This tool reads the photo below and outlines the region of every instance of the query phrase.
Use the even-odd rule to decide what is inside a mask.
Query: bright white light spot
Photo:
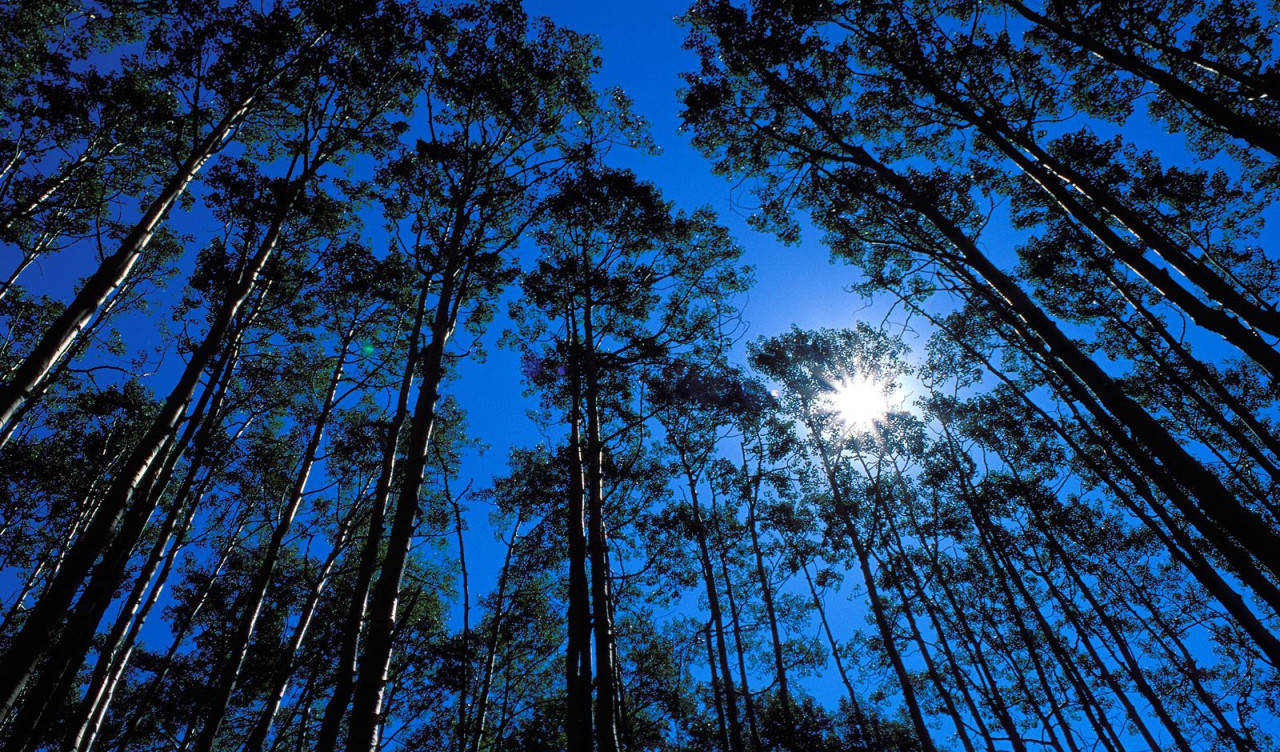
[[[836,385],[829,399],[831,407],[836,413],[839,419],[849,429],[863,430],[870,429],[876,420],[883,419],[890,407],[889,400],[884,385],[863,377],[844,380]]]

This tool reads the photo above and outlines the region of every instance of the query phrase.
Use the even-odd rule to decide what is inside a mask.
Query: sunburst
[[[831,407],[839,419],[849,430],[864,430],[872,428],[877,420],[883,419],[890,408],[889,394],[884,384],[865,377],[852,377],[843,380],[836,384],[828,399]]]

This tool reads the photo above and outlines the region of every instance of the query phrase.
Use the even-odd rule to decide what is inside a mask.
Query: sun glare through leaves
[[[890,409],[890,398],[885,384],[863,376],[856,376],[841,380],[836,384],[829,398],[830,406],[835,412],[839,420],[850,430],[864,430],[872,428],[876,420],[882,419]]]

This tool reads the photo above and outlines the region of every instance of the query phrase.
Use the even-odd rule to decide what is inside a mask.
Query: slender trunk
[[[809,428],[818,452],[822,470],[832,496],[833,505],[845,528],[845,534],[854,550],[867,593],[868,601],[890,665],[900,686],[908,713],[920,744],[926,752],[937,752],[897,644],[885,605],[881,599],[871,567],[867,550],[863,543],[839,482],[825,443],[818,438],[822,434],[811,424]],[[875,484],[877,497],[880,491],[878,480]]]
[[[902,609],[910,633],[925,664],[927,673],[934,686],[947,714],[951,719],[957,736],[960,740],[966,752],[976,752],[960,713],[953,700],[942,674],[938,669],[927,642],[918,625],[901,575],[896,573],[912,568],[910,562],[903,556],[897,558],[898,566],[892,568],[895,573],[891,578],[902,605]]]
[[[1240,292],[1120,200],[1088,178],[1042,149],[1035,141],[985,110],[980,111],[925,76],[915,76],[935,97],[982,133],[998,150],[1013,162],[1067,213],[1120,260],[1188,314],[1197,324],[1217,333],[1255,359],[1276,378],[1280,378],[1280,355],[1257,334],[1280,335],[1280,317],[1273,307],[1262,307]],[[1073,192],[1085,197],[1227,310],[1211,308],[1175,281],[1168,272],[1145,258],[1143,250],[1120,238],[1100,215],[1077,200]]]
[[[1258,553],[1257,542],[1242,539],[1266,539],[1275,536],[1274,528],[1251,512],[1256,524],[1266,526],[1261,535],[1229,535],[1218,523],[1222,518],[1215,519],[1185,494],[1185,486],[1172,476],[1174,469],[1156,461],[1097,400],[1095,394],[1068,373],[1059,371],[1053,374],[1061,379],[1054,386],[1071,406],[1072,400],[1089,413],[1095,423],[1081,422],[1081,431],[1095,435],[1094,425],[1099,425],[1106,435],[1094,437],[1097,445],[1113,462],[1113,471],[1102,470],[1103,478],[1115,472],[1128,476],[1153,514],[1163,522],[1172,539],[1180,541],[1182,549],[1173,551],[1174,555],[1192,561],[1203,558],[1199,550],[1182,530],[1162,501],[1150,490],[1144,477],[1156,485],[1184,517],[1216,550],[1239,578],[1276,612],[1280,614],[1280,588],[1259,567],[1253,556]],[[1280,644],[1274,636],[1264,630],[1256,636],[1261,645]],[[1224,604],[1248,622],[1248,616],[1227,598]],[[1230,501],[1221,505],[1243,509],[1233,495]],[[1136,508],[1135,513],[1141,518],[1150,517],[1147,512]],[[1262,549],[1267,559],[1274,558],[1274,552]],[[1053,368],[1052,362],[1041,360],[1047,368]],[[1141,472],[1141,476],[1130,470],[1134,465]],[[1206,581],[1212,581],[1213,574],[1206,572]],[[1229,587],[1217,590],[1226,595]]]
[[[0,300],[7,296],[15,287],[19,278],[29,267],[37,261],[52,244],[56,237],[51,231],[45,231],[31,246],[22,248],[23,258],[0,286]]]
[[[85,647],[92,641],[93,627],[100,619],[128,561],[128,553],[140,538],[154,507],[146,501],[158,468],[157,462],[175,442],[175,435],[202,375],[220,351],[237,315],[256,288],[259,276],[274,251],[291,209],[323,160],[315,158],[284,194],[256,253],[241,271],[240,278],[218,311],[202,344],[193,352],[183,373],[150,427],[121,470],[86,532],[70,547],[63,566],[0,661],[0,722],[7,718],[38,662],[55,645],[73,642]],[[85,609],[77,608],[73,620],[75,627],[65,630],[55,641],[55,635],[81,583],[90,580],[82,599],[93,605]],[[99,567],[93,567],[107,540],[113,550],[124,549],[124,555],[106,555]]]
[[[1059,605],[1076,634],[1078,640],[1096,667],[1096,672],[1124,709],[1134,727],[1151,750],[1159,750],[1163,747],[1158,743],[1142,715],[1129,697],[1127,691],[1114,676],[1090,637],[1088,628],[1084,623],[1074,604],[1047,575],[1036,572],[1037,576],[1044,582],[1050,594]],[[1158,696],[1152,693],[1140,671],[1135,671],[1137,663],[1122,659],[1122,664],[1137,687],[1171,735],[1177,747],[1183,752],[1191,752],[1177,725],[1173,723]],[[1127,644],[1114,626],[1108,623],[1108,631],[1121,643],[1107,643],[1114,660],[1118,649],[1121,654],[1128,653]],[[1103,611],[1096,611],[1092,615],[1105,624],[1111,618]],[[1002,555],[1007,567],[1014,566],[1008,557]]]
[[[962,695],[980,736],[984,739],[988,752],[995,752],[993,737],[969,689],[971,681],[952,648],[940,603],[927,592],[925,583],[918,568],[908,563],[904,569],[920,603],[924,605],[953,678]],[[921,542],[934,580],[947,593],[946,598],[949,602],[955,602],[941,564],[937,546],[930,546],[916,514],[908,507],[905,517],[911,526],[910,532]],[[992,706],[1015,752],[1027,752],[1027,748],[997,692]],[[889,532],[900,556],[907,557],[907,552],[895,517],[890,516]],[[967,640],[971,646],[975,641],[966,621],[962,622],[962,645]],[[980,677],[990,677],[990,671],[985,662],[974,657]],[[957,611],[956,618],[964,618]]]
[[[1062,713],[1062,703],[1055,701],[1060,695],[1051,685],[1048,670],[1037,649],[1038,643],[1024,617],[1030,611],[1033,615],[1042,637],[1062,669],[1068,683],[1072,685],[1090,722],[1104,746],[1112,750],[1110,735],[1093,712],[1092,695],[1074,672],[1074,664],[1062,649],[1054,631],[1045,621],[1034,600],[1023,588],[1017,574],[1000,565],[986,517],[981,510],[972,481],[964,470],[954,438],[944,422],[943,429],[952,465],[958,473],[959,494],[978,533],[978,544],[990,567],[991,578],[1004,599],[1010,618],[1014,623],[1054,717],[1062,730],[1067,744],[1074,752],[1078,749],[1074,737],[1073,726]],[[1015,586],[1028,605],[1021,607],[1014,592]]]
[[[761,596],[769,626],[775,678],[778,688],[778,700],[784,725],[782,743],[783,749],[790,750],[795,746],[794,732],[795,724],[780,628],[774,603],[773,587],[766,568],[758,534],[756,513],[758,489],[758,481],[747,494],[748,505],[747,518],[747,525],[750,536],[755,566],[755,576],[761,590]]]
[[[1215,475],[1201,464],[1142,407],[1122,391],[1112,378],[1078,348],[1014,281],[994,266],[961,229],[917,195],[905,180],[876,162],[882,176],[913,203],[914,207],[940,231],[964,257],[965,264],[991,287],[975,287],[976,291],[986,297],[1005,322],[1035,343],[1042,342],[1045,348],[1044,363],[1067,378],[1077,379],[1096,397],[1100,405],[1124,427],[1115,438],[1124,442],[1130,434],[1142,447],[1141,454],[1158,460],[1177,483],[1188,491],[1198,502],[1194,509],[1183,510],[1205,520],[1198,528],[1218,527],[1260,561],[1273,575],[1280,574],[1280,534],[1256,513],[1239,503]]]
[[[1033,634],[1024,617],[1029,613],[1051,654],[1058,664],[1067,683],[1071,685],[1090,724],[1105,747],[1113,751],[1120,749],[1115,733],[1106,720],[1095,712],[1097,702],[1089,688],[1075,668],[1075,662],[1061,644],[1055,632],[1043,617],[1034,598],[1026,590],[1019,576],[1003,564],[991,535],[990,529],[969,489],[962,494],[978,533],[978,540],[989,563],[993,580],[1003,596],[1017,625],[1024,645],[1040,677],[1040,682],[1050,701],[1059,694],[1051,688],[1048,680],[1049,672],[1038,654],[1037,646],[1040,642]],[[1069,746],[1074,746],[1073,725],[1062,715],[1058,704],[1054,702],[1054,711]],[[1019,594],[1025,603],[1019,604]]]
[[[105,479],[100,476],[92,481],[80,500],[73,520],[66,530],[65,539],[55,541],[50,544],[42,561],[47,565],[46,583],[36,596],[37,602],[50,582],[56,578],[71,545],[82,535],[85,528],[98,512],[101,502],[99,487]]]
[[[1025,706],[1033,710],[1056,747],[1063,749],[1057,733],[1061,730],[1067,748],[1073,752],[1080,752],[1081,748],[1076,740],[1077,733],[1075,719],[1067,719],[1063,710],[1073,704],[1060,680],[1056,685],[1050,679],[1050,672],[1035,644],[1032,632],[1021,612],[1010,610],[1017,607],[1006,584],[998,576],[991,579],[999,580],[997,588],[1003,598],[1008,619],[1016,630],[1016,636],[1029,661],[1032,675],[1039,688],[1039,695],[1028,682],[1027,669],[1017,661],[1018,646],[1013,644],[1005,633],[1008,622],[1003,623],[983,605],[982,614],[994,637],[992,641],[998,657],[1003,659],[1025,698]],[[977,565],[984,580],[990,578],[988,562],[982,561]],[[1100,736],[1096,738],[1103,748],[1110,750],[1109,742]],[[973,553],[975,561],[981,558]],[[996,686],[992,677],[992,687]]]
[[[266,688],[269,693],[267,703],[242,746],[243,752],[261,752],[264,746],[272,725],[288,691],[290,678],[295,668],[295,661],[305,639],[329,577],[338,559],[345,551],[350,531],[354,523],[355,515],[354,510],[341,525],[332,548],[320,570],[286,648],[284,652],[276,661],[276,668],[271,681]]]
[[[507,545],[504,560],[499,573],[492,615],[489,626],[483,675],[476,697],[476,709],[471,718],[472,728],[468,748],[469,752],[479,752],[484,736],[491,691],[495,676],[498,646],[504,613],[506,594],[513,556],[519,537],[524,511],[520,508]]]
[[[1060,420],[1050,415],[1015,382],[1007,376],[986,356],[967,343],[964,338],[953,333],[945,322],[913,305],[913,311],[951,334],[951,340],[982,364],[1018,397],[1029,410],[1043,420],[1090,470],[1094,478],[1105,487],[1160,540],[1172,557],[1181,562],[1254,641],[1273,665],[1280,665],[1280,639],[1266,627],[1245,600],[1217,571],[1204,556],[1199,545],[1188,536],[1155,496],[1147,481],[1112,442],[1097,434],[1080,413],[1081,409],[1070,400],[1089,396],[1064,384],[1058,392],[1075,416],[1080,429],[1111,464],[1103,464],[1066,429]],[[1280,596],[1273,596],[1255,576],[1244,581],[1280,614]],[[1133,486],[1133,494],[1121,486],[1115,478],[1118,473]]]
[[[50,325],[39,342],[0,389],[0,432],[7,434],[9,424],[26,401],[37,393],[46,377],[75,343],[77,338],[96,313],[126,279],[154,236],[162,221],[207,161],[223,147],[233,135],[237,126],[251,113],[257,98],[255,92],[231,107],[222,119],[196,147],[160,192],[115,253],[107,258],[87,280],[63,313]],[[13,700],[5,700],[0,714],[6,713]],[[9,693],[7,684],[0,688],[0,697]],[[23,682],[27,672],[18,672]]]
[[[1120,390],[1117,384],[1075,346],[1007,277],[991,266],[983,274],[1001,277],[1010,284],[1009,297],[1023,296],[1016,306],[993,294],[970,269],[955,264],[950,268],[979,294],[1010,331],[1010,344],[1021,347],[1056,378],[1071,397],[1085,407],[1107,434],[1106,444],[1122,447],[1129,459],[1124,465],[1136,464],[1206,539],[1211,541],[1240,577],[1280,613],[1280,590],[1255,563],[1254,557],[1273,573],[1280,569],[1280,548],[1270,547],[1280,539],[1280,534],[1263,518],[1240,502],[1207,467],[1191,456],[1148,412]],[[1033,325],[1038,321],[1044,324],[1048,337]],[[1164,514],[1158,502],[1153,511]]]
[[[120,303],[125,300],[137,281],[131,278],[121,284],[114,295],[103,305],[86,327],[79,332],[76,342],[69,348],[60,361],[49,373],[35,390],[16,411],[6,425],[0,428],[0,448],[4,447],[11,438],[27,423],[26,416],[37,409],[42,403],[43,395],[55,384],[59,383],[71,369],[71,365],[95,340],[96,334],[111,320],[113,312]]]
[[[10,750],[20,750],[45,734],[58,717],[47,713],[62,698],[70,695],[80,668],[92,648],[92,638],[114,595],[115,587],[103,573],[124,573],[136,542],[133,537],[123,537],[106,545],[102,561],[94,571],[63,632],[64,638],[52,648],[35,685],[28,689],[26,702],[10,729]],[[166,438],[158,454],[160,459],[139,484],[137,507],[144,508],[147,516],[138,524],[143,525],[159,505],[181,453],[193,442],[199,442],[200,449],[187,475],[190,479],[204,462],[207,442],[221,420],[221,409],[239,353],[239,340],[248,323],[232,334],[230,346],[213,368],[204,389],[180,436]],[[74,540],[68,554],[81,544],[101,510],[101,503],[85,521],[87,531]],[[136,586],[144,589],[150,572],[144,572]],[[181,496],[174,502],[176,510],[181,503]]]
[[[344,333],[340,340],[336,359],[318,415],[301,457],[299,467],[262,560],[246,594],[239,620],[226,647],[227,658],[218,672],[209,698],[208,713],[195,744],[195,752],[208,752],[212,749],[235,688],[272,580],[294,519],[304,497],[308,482],[319,452],[326,426],[336,404],[337,391],[345,368],[348,348],[355,334],[354,322]]]
[[[162,526],[149,563],[138,576],[133,595],[125,605],[107,642],[84,698],[81,715],[84,720],[72,739],[76,750],[88,750],[107,711],[115,687],[127,665],[130,653],[150,609],[160,592],[191,524],[201,495],[192,493],[197,477],[206,467],[213,435],[222,426],[223,404],[233,378],[240,351],[240,338],[256,314],[255,309],[239,327],[227,352],[220,359],[178,442],[179,447],[194,445],[196,449],[179,489],[174,497],[170,514]],[[133,618],[134,605],[151,578],[151,574],[179,513],[185,506],[186,512],[177,532],[178,539],[164,558],[162,570],[145,608]],[[167,487],[181,452],[172,450],[166,460],[162,479],[152,491],[158,505],[159,495]],[[70,660],[67,669],[73,668],[80,661]]]
[[[1017,0],[1003,0],[1007,5],[1025,18],[1064,40],[1098,57],[1119,69],[1149,81],[1228,134],[1280,158],[1280,134],[1199,90],[1171,73],[1151,64],[1134,54],[1115,49],[1089,34],[1077,32],[1068,26],[1036,12]]]
[[[269,752],[277,752],[288,735],[289,730],[293,728],[295,719],[298,719],[299,732],[297,738],[297,745],[300,751],[315,748],[308,743],[307,730],[310,726],[311,711],[318,676],[323,673],[314,668],[306,673],[306,680],[296,700],[292,705],[279,732],[272,741]]]
[[[108,157],[123,145],[120,141],[107,146],[97,139],[91,139],[84,149],[74,160],[64,165],[58,173],[47,178],[25,199],[16,203],[0,217],[0,238],[20,220],[34,214],[73,179],[75,175],[86,167],[100,162]],[[94,153],[102,146],[101,153]]]
[[[817,611],[824,634],[827,639],[832,658],[840,678],[845,687],[851,708],[858,725],[865,728],[867,719],[857,698],[857,694],[850,679],[844,664],[839,645],[832,632],[826,614],[825,606],[807,569],[807,563],[801,561],[801,569],[805,577],[812,600]]]
[[[723,709],[727,723],[729,752],[743,752],[743,742],[741,722],[738,715],[735,687],[729,665],[724,619],[708,543],[706,524],[700,509],[695,479],[692,474],[686,471],[686,480],[689,490],[694,532],[697,542],[710,615],[710,622],[714,630],[715,646],[721,668],[721,684],[723,691]]]
[[[1152,415],[1125,393],[1116,382],[1075,344],[1014,280],[994,265],[960,225],[950,219],[928,196],[918,192],[912,182],[877,160],[862,147],[848,143],[823,117],[768,70],[759,71],[771,89],[803,111],[813,124],[835,140],[847,160],[873,174],[898,196],[882,197],[896,216],[905,208],[925,219],[953,250],[940,248],[930,233],[915,229],[926,252],[969,284],[972,291],[986,301],[1001,320],[1022,338],[1049,368],[1066,380],[1078,381],[1118,425],[1113,437],[1117,441],[1133,441],[1140,449],[1135,462],[1145,456],[1160,463],[1177,489],[1169,494],[1175,502],[1185,492],[1198,503],[1180,508],[1208,539],[1227,537],[1238,543],[1274,575],[1280,575],[1280,533],[1252,510],[1239,503],[1222,482],[1171,435]]]
[[[624,680],[622,674],[622,666],[616,638],[611,648],[614,670],[614,685],[616,689],[616,715],[617,733],[621,748],[630,748],[633,744],[631,735],[632,728],[628,711]],[[616,614],[617,602],[612,597],[609,604],[610,610],[610,624],[617,624]]]
[[[122,606],[121,611],[104,645],[77,714],[81,721],[71,741],[71,746],[78,752],[88,752],[107,713],[116,687],[128,664],[131,653],[147,617],[158,599],[192,522],[197,507],[191,500],[179,496],[174,500],[173,507],[162,526],[147,562],[138,576],[132,593]],[[152,580],[157,567],[160,571]]]
[[[591,687],[592,665],[590,650],[591,631],[590,590],[587,567],[586,504],[586,482],[584,476],[584,448],[581,433],[582,417],[581,383],[576,320],[571,310],[566,322],[572,337],[570,370],[571,388],[569,495],[566,532],[569,571],[568,577],[566,680],[567,695],[565,722],[568,752],[590,752],[593,748]]]
[[[958,628],[961,643],[977,670],[979,681],[977,688],[982,692],[982,685],[986,686],[986,703],[992,710],[1016,752],[1027,752],[1027,748],[1020,733],[1015,719],[1005,699],[992,666],[981,646],[981,640],[966,616],[968,612],[959,599],[943,566],[934,555],[931,560],[934,575],[937,579],[954,623]],[[1056,734],[1046,719],[1041,715],[1041,720],[1057,748],[1062,749],[1056,740]],[[1025,686],[1021,673],[1017,673],[1019,684]],[[939,623],[943,623],[943,615],[939,611]],[[1026,694],[1030,699],[1033,695],[1028,688]],[[987,736],[990,747],[991,736]]]
[[[597,368],[592,303],[588,300],[583,311],[583,388],[586,429],[586,464],[588,535],[587,547],[591,565],[591,584],[594,650],[596,662],[595,737],[598,752],[617,752],[620,746],[616,652],[616,639],[612,616],[611,572],[604,508],[603,448],[600,423],[602,412],[599,402],[599,374]]]
[[[1147,630],[1188,684],[1192,686],[1202,705],[1206,707],[1218,725],[1220,734],[1229,738],[1239,752],[1256,752],[1260,749],[1247,730],[1238,729],[1227,719],[1218,699],[1206,688],[1202,679],[1205,674],[1184,642],[1182,635],[1168,623],[1160,608],[1148,599],[1143,588],[1130,580],[1130,587],[1136,598],[1141,601],[1147,614],[1142,614],[1126,599],[1121,602]],[[1129,579],[1129,573],[1122,571],[1116,579]]]
[[[462,662],[457,724],[455,732],[455,746],[458,752],[464,752],[468,734],[468,699],[471,677],[470,634],[470,592],[463,529],[464,529],[460,502],[448,489],[446,480],[445,494],[451,504],[454,516],[462,592],[461,662]]]
[[[1150,48],[1165,56],[1186,65],[1190,65],[1213,74],[1245,88],[1251,89],[1258,98],[1280,99],[1280,87],[1274,77],[1259,76],[1222,61],[1209,59],[1199,52],[1183,49],[1149,36],[1138,33],[1131,29],[1124,29],[1116,25],[1111,25],[1112,32],[1129,37],[1133,41]],[[1241,91],[1241,96],[1249,96]]]
[[[742,635],[739,609],[737,604],[727,558],[727,549],[719,522],[721,518],[716,507],[714,493],[711,501],[714,515],[722,580],[725,588],[725,594],[729,603],[729,611],[739,674],[738,692],[742,696],[745,713],[746,725],[751,737],[752,749],[758,752],[763,749],[759,734],[754,699],[749,686],[745,660],[744,642]]]
[[[413,322],[408,333],[407,353],[400,381],[394,413],[384,435],[378,478],[372,500],[369,528],[362,547],[350,604],[343,627],[341,644],[335,670],[336,681],[322,716],[315,742],[315,752],[333,752],[337,748],[341,724],[351,700],[358,667],[361,628],[365,620],[367,602],[375,571],[385,524],[385,515],[394,479],[401,433],[408,417],[411,392],[419,362],[418,345],[425,319],[429,285],[424,283],[420,289]]]
[[[1154,342],[1133,326],[1113,313],[1113,319],[1127,331],[1168,377],[1172,385],[1198,405],[1222,431],[1232,438],[1275,482],[1280,482],[1280,468],[1273,462],[1273,457],[1280,457],[1280,444],[1269,428],[1230,391],[1207,365],[1193,356],[1184,343],[1174,336],[1157,316],[1132,295],[1126,287],[1108,273],[1108,280],[1183,366],[1197,380],[1208,388],[1213,399],[1202,394],[1158,352]],[[1218,406],[1223,404],[1244,424],[1247,431],[1239,429]],[[1265,496],[1262,500],[1275,513],[1275,507]]]
[[[1063,726],[1062,711],[1064,703],[1057,699],[1062,693],[1051,691],[1041,664],[1032,662],[1033,670],[1042,690],[1042,695],[1038,695],[1028,682],[1024,668],[1015,664],[1012,659],[1014,650],[1013,646],[996,643],[994,646],[1009,665],[1008,669],[1024,699],[1023,705],[1033,714],[1048,737],[1053,748],[1061,752],[1068,750],[1079,752],[1072,728]],[[1001,692],[994,676],[986,676],[993,697],[1001,697]],[[995,623],[990,614],[986,614],[988,623],[999,633],[1001,626]],[[1060,729],[1067,740],[1065,748],[1059,736]],[[1049,708],[1048,713],[1044,709],[1045,705]]]
[[[907,552],[896,525],[890,524],[890,530],[896,545],[898,557],[903,561],[903,567],[917,600],[923,605],[946,663],[946,667],[962,697],[979,735],[984,740],[989,752],[995,752],[992,735],[972,696],[967,675],[960,665],[952,648],[945,628],[932,598],[927,592],[915,565],[910,563]],[[973,752],[967,729],[960,720],[951,700],[946,698],[946,702],[957,724],[957,733],[966,747],[967,752]],[[930,672],[940,693],[945,693],[945,686],[940,672],[931,665]],[[1010,734],[1010,741],[1016,752],[1026,752],[1025,746],[1016,734]],[[912,620],[912,631],[923,654],[926,648],[921,633]],[[906,584],[898,579],[898,590],[905,604],[910,597],[906,591]]]
[[[148,719],[152,708],[152,702],[162,688],[170,670],[176,664],[177,654],[204,608],[233,552],[241,545],[240,535],[247,521],[247,515],[243,515],[238,521],[213,567],[204,587],[196,598],[186,618],[174,625],[174,636],[163,660],[159,663],[160,669],[152,678],[134,706],[123,730],[112,746],[113,752],[123,752],[128,749],[142,722]],[[204,488],[194,496],[196,505],[203,496]]]
[[[719,739],[722,752],[730,752],[730,741],[724,706],[722,687],[717,670],[717,662],[713,646],[713,641],[711,636],[712,622],[708,621],[703,629],[704,641],[706,648],[710,680],[719,733]]]
[[[1190,745],[1158,694],[1150,685],[1124,634],[1120,631],[1108,610],[1100,601],[1078,571],[1072,560],[1053,534],[1052,529],[1046,526],[1039,510],[1032,508],[1038,527],[1055,556],[1089,606],[1089,613],[1106,629],[1105,644],[1118,655],[1134,684],[1168,731],[1178,749],[1182,752],[1192,752]],[[1053,583],[1046,573],[1037,573],[1059,602],[1078,633],[1085,629],[1076,604]],[[1135,715],[1134,722],[1145,737],[1149,736],[1142,721],[1136,718],[1136,710],[1130,708],[1130,712]],[[1147,739],[1148,744],[1153,750],[1157,746],[1153,739]]]
[[[849,534],[853,545],[873,616],[887,656],[900,686],[906,706],[921,745],[928,752],[937,752],[933,742],[904,662],[896,643],[896,640],[886,607],[880,596],[867,552],[852,528],[851,520],[845,523],[850,527]]]
[[[352,705],[347,749],[351,752],[377,752],[382,718],[383,697],[389,674],[401,583],[407,564],[419,509],[419,496],[426,468],[427,454],[434,427],[444,367],[444,352],[455,326],[461,301],[467,291],[458,260],[446,267],[430,330],[430,341],[423,352],[422,379],[410,423],[403,470],[387,547],[369,605],[369,627],[352,696]]]

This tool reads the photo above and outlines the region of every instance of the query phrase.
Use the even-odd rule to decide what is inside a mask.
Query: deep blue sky
[[[697,56],[681,47],[686,33],[674,20],[687,8],[687,0],[644,0],[597,2],[582,0],[525,0],[530,16],[547,16],[559,25],[599,37],[602,67],[596,81],[599,88],[619,86],[633,99],[636,111],[650,122],[653,139],[663,152],[657,157],[615,149],[610,160],[655,183],[667,198],[686,211],[709,204],[745,250],[744,262],[755,267],[756,285],[740,303],[749,328],[735,349],[736,360],[744,360],[746,341],[786,331],[793,323],[803,328],[853,325],[865,302],[845,289],[857,273],[850,266],[831,264],[816,232],[807,233],[800,246],[786,247],[770,235],[755,232],[746,223],[752,200],[749,191],[711,173],[711,163],[701,156],[680,131],[679,74],[697,69]],[[503,473],[508,446],[531,446],[543,439],[523,411],[531,404],[523,399],[518,357],[493,345],[484,364],[467,364],[445,392],[456,396],[466,411],[471,433],[491,446],[485,454],[465,461],[460,486],[470,481],[476,489],[488,486],[492,475]],[[495,578],[502,559],[485,520],[485,505],[471,502],[467,545],[473,592],[481,592]],[[507,324],[499,317],[485,339],[492,344]],[[883,309],[861,311],[867,317],[879,322]],[[845,607],[832,604],[833,614]]]
[[[856,273],[851,267],[830,264],[816,233],[809,233],[799,247],[786,247],[769,235],[756,232],[745,223],[753,200],[748,190],[712,173],[710,163],[691,147],[688,136],[680,132],[679,74],[697,69],[697,56],[681,47],[686,33],[675,21],[686,9],[688,0],[634,0],[630,2],[588,2],[584,0],[525,0],[529,16],[545,16],[562,26],[598,37],[602,67],[596,81],[599,88],[619,86],[633,99],[636,112],[650,122],[652,137],[663,153],[653,156],[616,149],[610,160],[655,183],[667,198],[688,211],[709,204],[745,250],[744,262],[755,267],[756,285],[740,303],[749,327],[735,351],[741,361],[747,340],[784,331],[793,323],[804,328],[853,325],[864,302],[845,290]],[[467,469],[478,486],[486,485],[492,459],[500,461],[506,445],[535,443],[539,437],[524,416],[517,360],[513,354],[490,346],[488,363],[466,370],[463,378],[448,387],[466,409],[473,433],[492,444],[491,457]],[[499,319],[487,339],[493,342],[506,324]],[[878,321],[883,313],[862,312]]]
[[[682,47],[685,31],[675,20],[686,10],[690,0],[644,0],[589,2],[582,0],[527,0],[525,6],[530,15],[545,15],[558,24],[599,37],[603,64],[598,80],[600,86],[620,86],[634,100],[636,111],[650,122],[654,139],[664,152],[655,157],[615,153],[619,162],[657,184],[667,197],[687,209],[709,204],[747,250],[747,262],[756,266],[758,283],[746,306],[752,336],[779,332],[794,322],[803,326],[851,324],[860,300],[843,292],[854,270],[827,264],[827,252],[810,236],[800,248],[785,248],[770,236],[754,232],[744,224],[752,200],[748,192],[711,173],[710,164],[690,146],[688,136],[679,132],[681,107],[676,90],[682,85],[680,73],[697,70],[697,57]]]

